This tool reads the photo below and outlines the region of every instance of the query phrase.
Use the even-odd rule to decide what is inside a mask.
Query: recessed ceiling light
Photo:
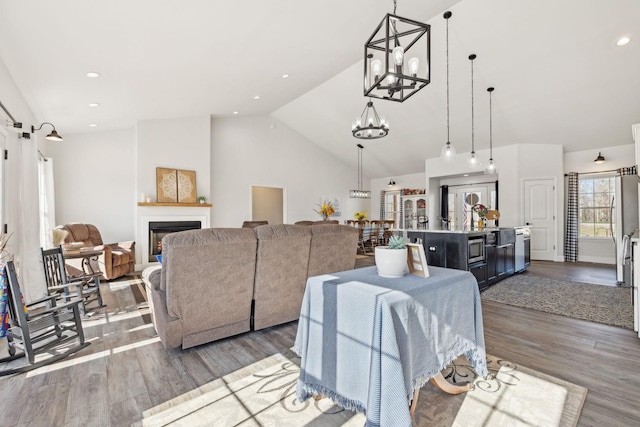
[[[240,113],[238,111],[234,111],[233,114],[236,115]]]
[[[630,37],[626,36],[622,36],[624,37],[619,38],[616,43],[617,46],[622,46],[626,45],[631,41]]]
[[[101,105],[98,103],[89,103],[88,106],[91,107],[97,107]]]
[[[468,177],[470,175],[468,174],[463,174],[464,177]]]
[[[254,97],[255,101],[256,100],[260,99],[260,97],[261,96],[257,95],[255,96]]]
[[[101,74],[97,72],[90,72],[86,73],[86,76],[90,78],[95,78],[100,77]]]
[[[90,124],[89,127],[97,127],[98,125],[94,123],[92,124]]]
[[[284,74],[283,73],[282,78],[287,78],[290,76],[288,74]]]

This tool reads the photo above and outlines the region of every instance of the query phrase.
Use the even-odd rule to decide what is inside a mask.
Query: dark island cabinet
[[[476,278],[479,290],[483,290],[489,286],[489,284],[487,281],[487,263],[483,262],[475,263],[469,266],[469,270]]]
[[[407,231],[407,237],[412,241],[422,241],[427,259],[429,265],[470,271],[476,278],[480,290],[483,290],[503,279],[515,274],[515,229],[508,229],[461,232],[431,231]],[[470,241],[478,241],[478,237],[484,239],[484,254],[480,260],[471,255],[470,249]]]

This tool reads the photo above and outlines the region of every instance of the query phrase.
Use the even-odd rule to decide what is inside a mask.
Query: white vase
[[[390,249],[386,246],[375,246],[375,261],[379,276],[389,278],[396,278],[404,276],[407,266],[407,249]]]

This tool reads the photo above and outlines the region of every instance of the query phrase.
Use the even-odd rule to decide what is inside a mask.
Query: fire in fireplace
[[[162,238],[169,234],[177,232],[201,228],[201,221],[165,221],[163,222],[149,222],[149,262],[156,262],[156,255],[162,254]]]

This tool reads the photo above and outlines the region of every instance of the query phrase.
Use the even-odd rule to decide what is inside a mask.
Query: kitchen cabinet
[[[487,270],[487,263],[483,262],[479,262],[481,263],[476,263],[469,266],[469,270],[475,277],[478,284],[479,290],[483,290],[489,286],[487,282],[486,274]]]
[[[497,279],[501,280],[505,278],[514,274],[515,272],[514,265],[515,267],[515,245],[512,243],[508,244],[502,245],[497,246]]]
[[[427,198],[426,194],[421,194],[417,195],[403,195],[402,198],[403,214],[402,219],[402,223],[400,228],[410,230],[426,230],[428,222],[427,208],[426,204]]]
[[[497,270],[498,256],[497,247],[494,243],[489,245],[485,246],[486,252],[486,265],[487,263],[486,272],[486,279],[488,285],[492,285],[498,281],[498,275]]]

